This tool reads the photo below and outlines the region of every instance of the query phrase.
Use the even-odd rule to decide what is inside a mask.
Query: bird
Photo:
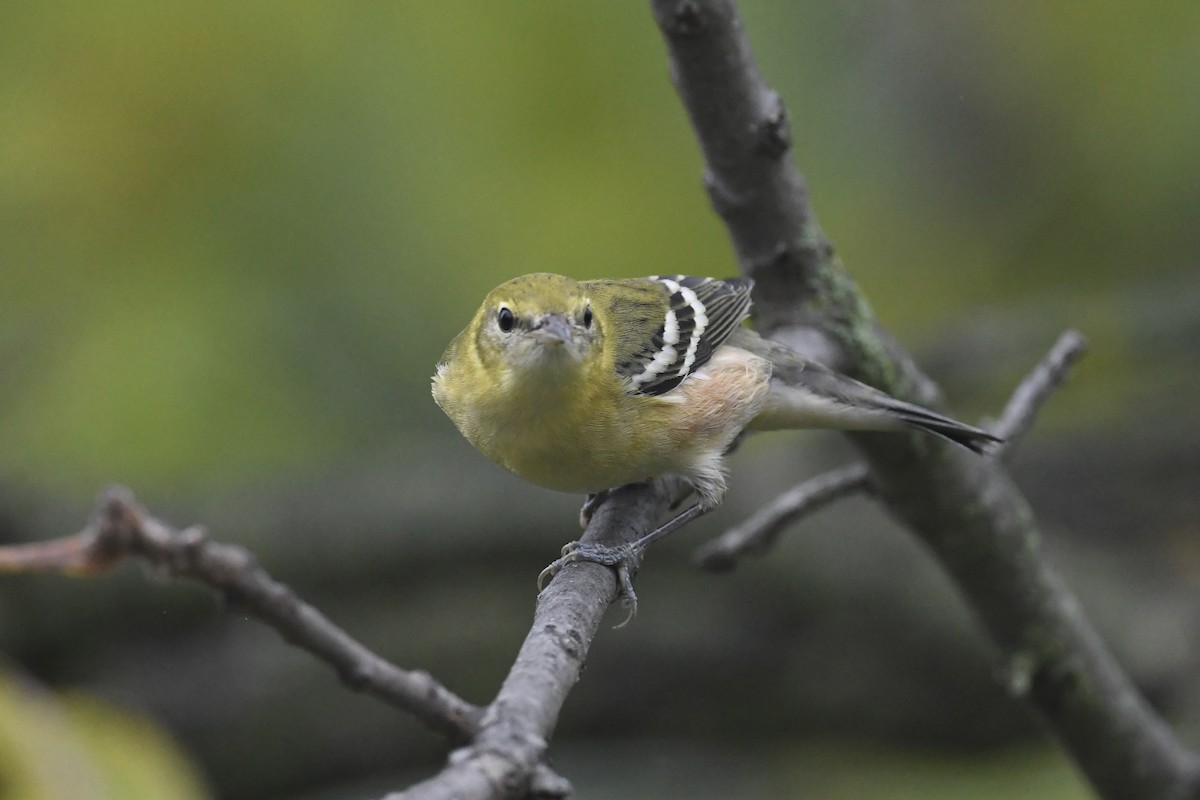
[[[750,311],[753,280],[742,277],[720,279],[680,275],[625,279],[577,280],[554,273],[533,273],[508,280],[489,292],[468,325],[450,342],[431,379],[434,400],[468,441],[491,460],[533,484],[556,490],[589,494],[581,516],[584,523],[606,490],[671,474],[687,480],[697,497],[696,503],[631,544],[618,547],[570,543],[539,578],[539,585],[571,561],[591,561],[616,567],[627,606],[637,609],[629,570],[649,544],[719,506],[727,492],[726,454],[743,432],[801,428],[892,431],[918,429],[982,454],[1002,440],[989,432],[895,397],[807,359],[781,344],[767,340],[743,324]]]

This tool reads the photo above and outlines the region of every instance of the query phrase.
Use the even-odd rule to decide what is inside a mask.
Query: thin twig
[[[732,569],[740,557],[748,553],[764,553],[771,547],[789,524],[832,503],[841,498],[869,488],[869,471],[865,464],[857,463],[810,478],[778,496],[740,524],[698,548],[694,557],[701,566],[712,571],[727,571]]]
[[[0,547],[0,571],[36,571],[75,574],[97,574],[111,570],[129,557],[141,557],[159,574],[196,580],[216,589],[231,603],[242,607],[276,629],[289,643],[308,651],[333,667],[342,681],[355,690],[364,691],[410,713],[455,742],[467,742],[476,731],[482,710],[455,695],[425,672],[400,669],[360,643],[316,609],[298,598],[290,588],[272,578],[245,549],[212,541],[200,526],[177,530],[149,514],[124,487],[107,489],[87,526],[79,534],[52,541]]]
[[[1062,333],[1051,349],[1039,364],[1034,367],[1012,394],[999,420],[991,431],[1004,440],[993,452],[1002,457],[1008,455],[1034,424],[1036,417],[1044,403],[1067,378],[1071,368],[1086,352],[1087,342],[1081,334],[1073,329]]]

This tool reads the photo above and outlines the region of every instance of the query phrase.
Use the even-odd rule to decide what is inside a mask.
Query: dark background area
[[[647,7],[637,4],[420,2],[397,4],[4,4],[0,17],[0,535],[8,543],[75,532],[103,485],[124,482],[159,516],[252,548],[266,568],[375,649],[481,703],[492,697],[529,624],[535,575],[576,532],[577,498],[527,486],[475,454],[428,398],[432,366],[490,287],[518,273],[547,270],[582,278],[670,273],[733,274],[737,264],[701,187],[699,152],[668,80],[665,54]],[[1200,6],[1180,0],[1147,11],[1124,4],[787,3],[743,2],[748,31],[768,80],[783,95],[819,218],[882,321],[927,366],[965,420],[997,413],[1014,384],[1068,325],[1085,332],[1093,348],[1014,459],[1014,471],[1043,521],[1049,551],[1128,670],[1192,744],[1200,742],[1200,377],[1200,147]],[[551,751],[584,797],[830,797],[1086,797],[1084,786],[1022,708],[1008,699],[980,631],[920,546],[867,500],[853,499],[804,522],[772,553],[722,577],[697,572],[689,551],[798,480],[855,458],[836,434],[816,432],[755,438],[734,455],[727,507],[653,550],[637,583],[643,606],[634,626],[600,633]],[[0,798],[370,798],[429,773],[444,759],[444,742],[412,720],[340,686],[329,670],[197,587],[156,582],[129,566],[100,581],[27,575],[0,578]]]

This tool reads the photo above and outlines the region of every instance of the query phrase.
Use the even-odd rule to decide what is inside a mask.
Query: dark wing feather
[[[753,282],[745,278],[719,279],[684,276],[654,276],[649,279],[658,282],[670,293],[668,307],[663,324],[645,347],[632,358],[618,365],[618,371],[630,379],[634,392],[650,395],[661,395],[678,386],[685,378],[705,365],[715,351],[744,319],[750,308]]]

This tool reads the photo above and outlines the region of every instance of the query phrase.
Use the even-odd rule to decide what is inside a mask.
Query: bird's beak
[[[572,339],[572,326],[565,316],[560,314],[547,314],[530,333],[538,342],[546,344],[560,344],[569,343]]]

